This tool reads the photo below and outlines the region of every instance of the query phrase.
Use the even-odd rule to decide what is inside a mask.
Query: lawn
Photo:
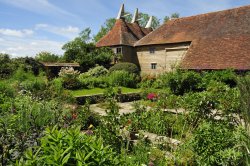
[[[106,89],[96,88],[92,88],[94,89],[89,89],[73,90],[71,91],[74,97],[77,97],[87,95],[103,94],[105,90]],[[123,94],[126,93],[136,93],[141,91],[141,89],[137,89],[122,87],[121,90]]]

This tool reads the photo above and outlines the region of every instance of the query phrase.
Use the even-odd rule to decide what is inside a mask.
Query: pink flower
[[[156,99],[157,98],[157,94],[153,93],[149,93],[147,96],[147,99],[152,100]]]

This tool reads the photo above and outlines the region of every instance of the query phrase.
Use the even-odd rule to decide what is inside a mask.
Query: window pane
[[[150,54],[154,54],[155,52],[155,48],[151,47],[149,49]]]

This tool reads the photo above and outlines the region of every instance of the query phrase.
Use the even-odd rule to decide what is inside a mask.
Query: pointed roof
[[[133,23],[128,23],[123,19],[117,19],[114,26],[104,37],[99,40],[96,44],[97,47],[109,46],[124,45],[133,46],[135,42],[136,42],[145,36],[152,31],[152,28],[141,28],[137,22]]]
[[[137,22],[138,18],[138,12],[139,14],[138,9],[137,7],[136,9],[132,19],[131,23],[133,23]]]
[[[139,46],[174,43],[187,42],[191,42],[190,48],[189,48],[187,53],[182,62],[181,67],[187,69],[220,69],[231,68],[241,70],[250,69],[250,5],[232,9],[187,17],[171,20],[137,42],[134,46]]]

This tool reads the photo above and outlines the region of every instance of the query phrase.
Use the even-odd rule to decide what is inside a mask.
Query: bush
[[[79,76],[80,72],[76,70],[75,70],[71,67],[62,67],[59,73],[59,76],[62,78],[64,87],[67,89],[76,89],[80,87],[80,84],[77,78]]]
[[[15,72],[13,76],[12,77],[13,79],[18,81],[21,82],[27,80],[34,80],[35,78],[34,74],[30,71],[28,70],[27,72],[23,67],[19,67]]]
[[[32,72],[35,76],[39,75],[39,72],[44,69],[42,64],[34,59],[34,58],[29,57],[25,57],[23,58],[17,58],[12,60],[13,62],[13,63],[18,67],[16,68],[21,67],[23,68],[25,72]]]
[[[191,144],[193,148],[193,152],[195,152],[195,158],[198,165],[242,165],[242,159],[243,155],[241,151],[241,147],[237,145],[239,141],[239,135],[241,135],[242,134],[240,130],[235,129],[235,127],[227,123],[217,122],[204,122],[203,124],[199,126],[198,130],[195,133],[192,141]]]
[[[86,72],[87,77],[88,76],[92,76],[97,77],[105,75],[109,72],[108,71],[105,67],[101,66],[98,66],[97,64],[97,66],[88,70],[88,72]]]
[[[111,73],[110,72],[109,79],[109,84],[112,86],[121,86],[133,88],[136,88],[138,81],[138,79],[135,74],[130,73],[126,71],[115,71]]]
[[[135,64],[126,62],[122,62],[124,63],[118,63],[114,65],[114,66],[109,69],[110,72],[123,70],[133,74],[139,74],[139,69]]]
[[[201,89],[200,84],[201,86],[202,80],[202,79],[199,73],[194,72],[190,71],[182,71],[178,70],[175,72],[167,73],[159,77],[161,79],[163,84],[171,89],[172,93],[178,95],[182,95],[185,93],[195,91],[200,91]]]
[[[62,130],[64,129],[59,130],[54,127],[53,130],[47,129],[45,135],[41,140],[41,145],[39,149],[35,152],[31,150],[27,151],[25,159],[18,162],[21,165],[101,165],[105,166],[116,165],[120,165],[121,161],[119,155],[112,151],[112,149],[108,146],[103,146],[103,140],[94,136],[90,136],[80,131],[80,127],[74,129]]]
[[[208,85],[210,81],[215,81],[222,82],[230,86],[231,87],[235,87],[237,84],[237,77],[235,73],[233,72],[235,71],[229,70],[223,70],[221,71],[216,71],[204,72],[202,73],[203,77],[203,84]]]
[[[10,77],[13,72],[14,72],[15,68],[15,67],[11,60],[9,55],[7,54],[1,54],[0,52],[0,65],[1,63],[0,72],[0,79],[2,79]]]
[[[87,89],[96,88],[106,88],[108,85],[108,78],[104,77],[79,77],[79,80],[81,88],[89,88]]]

